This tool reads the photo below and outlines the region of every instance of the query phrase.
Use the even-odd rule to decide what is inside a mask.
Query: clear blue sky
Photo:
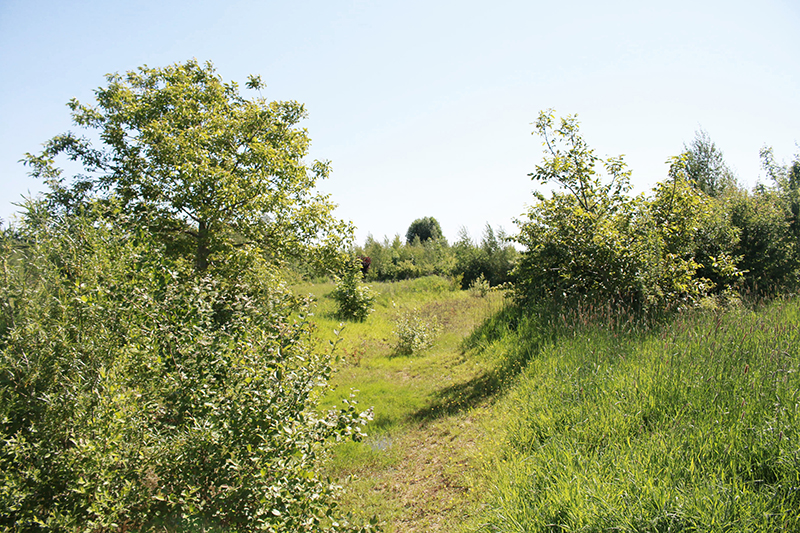
[[[667,175],[665,161],[692,140],[697,129],[706,129],[742,182],[750,186],[763,178],[757,153],[763,145],[772,145],[779,160],[790,161],[800,140],[800,3],[796,0],[726,1],[674,0],[669,2],[625,1],[417,1],[178,1],[0,0],[0,218],[9,219],[22,196],[42,188],[17,160],[54,135],[72,129],[66,102],[73,96],[88,104],[107,73],[128,71],[142,65],[161,66],[194,58],[212,61],[223,79],[245,83],[248,73],[261,75],[269,99],[294,99],[305,103],[311,117],[304,123],[313,141],[311,158],[332,160],[333,175],[319,187],[339,203],[338,215],[357,224],[357,238],[403,235],[412,219],[435,216],[452,242],[463,225],[477,238],[487,222],[514,232],[512,220],[523,212],[536,185],[527,176],[541,159],[541,143],[531,133],[539,110],[554,107],[559,114],[579,114],[585,139],[601,156],[625,154],[637,191],[645,191]]]

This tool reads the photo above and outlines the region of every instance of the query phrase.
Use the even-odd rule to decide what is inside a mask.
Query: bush
[[[334,522],[337,488],[314,471],[329,442],[344,438],[359,439],[368,413],[358,414],[354,404],[345,402],[342,409],[320,414],[314,402],[330,373],[329,354],[312,352],[308,302],[294,298],[257,255],[230,256],[229,263],[247,268],[232,268],[226,276],[217,275],[213,266],[202,276],[196,274],[191,260],[171,260],[147,234],[127,232],[94,216],[56,216],[32,204],[21,227],[2,236],[0,259],[0,489],[0,529],[64,531],[164,530],[309,531],[354,530]]]
[[[490,289],[490,284],[484,277],[482,273],[478,278],[472,281],[469,286],[469,290],[472,295],[478,297],[485,297],[488,293]]]
[[[653,310],[693,305],[708,294],[732,288],[741,277],[735,248],[739,235],[720,201],[699,190],[688,174],[685,154],[673,159],[668,179],[656,185],[652,198],[630,197],[629,172],[621,158],[609,158],[604,161],[594,155],[580,136],[576,117],[563,118],[558,129],[554,127],[552,114],[542,112],[536,126],[548,149],[543,162],[531,176],[543,183],[552,182],[560,186],[549,198],[536,194],[538,202],[530,209],[527,220],[520,222],[520,233],[516,240],[526,247],[515,271],[517,298],[527,304],[542,299],[619,305],[639,310]],[[598,162],[603,162],[608,179],[602,179],[595,168]]]
[[[438,319],[432,316],[423,316],[417,308],[412,310],[401,312],[395,325],[394,333],[396,340],[394,350],[397,355],[409,355],[418,353],[432,346],[437,336],[441,329]]]
[[[346,320],[364,321],[372,311],[376,298],[375,293],[367,286],[361,284],[362,273],[361,266],[362,262],[359,258],[353,263],[352,267],[345,272],[339,280],[331,296],[338,303],[337,316]]]

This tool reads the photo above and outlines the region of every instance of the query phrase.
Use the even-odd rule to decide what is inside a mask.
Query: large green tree
[[[84,105],[74,99],[69,103],[75,125],[95,131],[101,146],[71,132],[53,137],[38,155],[26,154],[32,175],[46,179],[53,190],[52,199],[69,209],[89,192],[100,192],[117,198],[128,221],[149,226],[177,249],[193,253],[196,271],[204,272],[215,255],[245,244],[258,244],[268,256],[278,258],[307,252],[309,246],[335,248],[349,235],[349,226],[332,218],[333,205],[326,196],[314,193],[316,181],[327,176],[330,169],[328,162],[305,163],[310,141],[307,132],[297,124],[307,115],[303,105],[294,101],[269,101],[262,96],[243,98],[236,83],[223,81],[211,63],[201,64],[194,60],[161,68],[141,67],[128,73],[107,75],[108,86],[96,90],[96,105]],[[69,179],[54,161],[60,154],[83,165],[84,173]],[[263,88],[260,78],[251,76],[245,86],[257,91]]]
[[[310,303],[290,293],[276,265],[288,256],[321,250],[338,250],[350,227],[332,217],[333,204],[313,191],[316,180],[327,176],[327,163],[304,163],[310,139],[296,124],[305,114],[301,104],[242,98],[235,83],[224,83],[211,66],[193,61],[160,69],[142,68],[123,75],[108,75],[108,86],[97,90],[95,107],[71,101],[74,123],[93,131],[92,139],[68,133],[49,140],[40,154],[26,156],[33,174],[47,180],[51,190],[43,198],[28,201],[18,224],[0,232],[0,473],[0,529],[19,531],[354,531],[370,529],[350,525],[336,514],[337,487],[315,472],[331,444],[346,437],[359,439],[369,413],[357,413],[351,400],[324,414],[317,403],[331,373],[331,354],[313,342]],[[80,164],[83,172],[69,177],[55,162],[66,157]],[[251,77],[247,88],[259,90],[261,81]]]
[[[337,487],[316,471],[331,445],[342,438],[359,438],[369,413],[358,413],[350,399],[331,412],[320,409],[317,402],[332,371],[330,353],[313,341],[310,302],[294,297],[264,258],[257,255],[245,267],[218,275],[196,275],[192,263],[164,254],[164,245],[133,229],[109,223],[100,204],[87,204],[81,213],[54,213],[41,201],[30,203],[18,224],[0,233],[0,530],[21,532],[268,531],[284,533],[362,531],[336,515]]]
[[[413,221],[407,230],[406,237],[407,244],[413,244],[417,237],[421,243],[428,241],[435,241],[442,238],[442,231],[439,222],[433,217],[423,217]]]

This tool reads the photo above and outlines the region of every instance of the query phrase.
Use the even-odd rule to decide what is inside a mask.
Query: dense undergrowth
[[[483,448],[487,486],[494,487],[487,499],[485,512],[474,529],[493,532],[574,531],[791,531],[800,530],[800,438],[797,427],[800,410],[800,379],[798,373],[800,303],[796,299],[776,301],[755,311],[739,308],[722,311],[690,311],[648,326],[607,312],[586,311],[563,314],[508,309],[479,328],[469,341],[478,356],[496,361],[494,367],[519,376],[494,407]]]

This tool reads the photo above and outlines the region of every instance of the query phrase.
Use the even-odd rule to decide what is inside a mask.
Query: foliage
[[[745,282],[753,290],[771,292],[796,285],[800,264],[797,252],[797,242],[793,235],[788,210],[777,191],[764,189],[749,193],[744,191],[729,198],[729,205],[733,225],[739,229],[740,237],[735,253],[741,256],[740,268],[745,271]]]
[[[349,269],[344,272],[337,282],[336,288],[332,291],[331,296],[337,303],[338,308],[336,313],[338,317],[347,320],[364,321],[373,310],[376,296],[370,288],[360,283],[363,276],[361,268],[363,264],[361,258],[356,258]]]
[[[800,280],[800,155],[796,155],[790,165],[783,165],[776,162],[771,148],[764,147],[761,152],[762,166],[772,182],[772,187],[761,184],[751,192],[741,192],[731,197],[729,203],[733,223],[742,233],[737,252],[743,256],[742,268],[746,269],[745,280],[750,289],[774,293],[782,289],[795,290]]]
[[[242,531],[344,531],[330,520],[337,488],[314,473],[327,441],[359,437],[369,413],[359,413],[350,399],[340,409],[319,415],[314,404],[331,371],[328,354],[310,350],[308,304],[293,297],[260,261],[234,278],[196,277],[190,262],[170,259],[145,234],[126,231],[90,213],[54,217],[40,204],[30,204],[23,224],[13,237],[4,235],[0,287],[0,468],[0,523],[7,528],[54,531],[147,529],[192,530],[218,526]]]
[[[432,346],[435,341],[437,336],[441,329],[441,325],[436,317],[432,315],[423,315],[417,308],[400,312],[395,325],[394,334],[396,341],[395,340],[394,350],[397,355],[409,355],[418,353]]]
[[[455,258],[455,265],[453,271],[453,276],[460,276],[462,288],[469,288],[478,278],[483,278],[490,286],[496,286],[511,281],[511,272],[518,256],[516,249],[509,243],[509,239],[502,230],[497,232],[487,223],[480,244],[475,244],[470,237],[465,227],[459,233],[459,239],[452,247]]]
[[[689,146],[684,145],[683,156],[680,161],[693,185],[706,194],[712,197],[717,197],[732,189],[736,188],[736,180],[732,172],[725,164],[723,154],[711,139],[707,132],[701,130],[695,133],[695,137]]]
[[[333,271],[351,228],[332,217],[333,204],[311,190],[328,172],[327,163],[304,164],[309,142],[306,132],[295,125],[306,115],[301,104],[242,98],[235,83],[223,83],[211,65],[192,61],[161,69],[141,68],[123,75],[108,75],[108,87],[97,90],[95,108],[71,101],[74,124],[95,130],[103,146],[69,133],[50,139],[40,155],[26,155],[32,174],[45,179],[50,188],[43,201],[30,201],[19,225],[3,231],[0,246],[0,472],[0,523],[4,529],[62,531],[195,530],[364,531],[338,516],[335,499],[340,489],[316,473],[332,441],[360,438],[370,412],[357,413],[354,400],[323,413],[316,406],[331,373],[330,353],[314,347],[309,302],[293,296],[281,280],[281,266],[299,257]],[[67,179],[54,161],[59,154],[80,163],[86,173]],[[261,89],[260,79],[250,77],[248,89]]]
[[[403,243],[398,235],[391,242],[387,237],[381,242],[369,235],[363,247],[357,247],[356,252],[370,258],[370,266],[366,273],[368,279],[376,281],[396,281],[434,275],[439,276],[451,276],[460,279],[461,288],[467,289],[472,281],[483,275],[493,287],[510,281],[512,269],[518,254],[502,230],[496,231],[487,223],[481,242],[477,244],[473,242],[466,230],[462,229],[459,240],[450,247],[444,238],[424,241],[415,238],[411,243]]]
[[[421,244],[431,240],[435,241],[443,238],[443,234],[439,223],[434,217],[424,217],[419,219],[414,220],[409,227],[406,234],[406,243],[410,245],[415,243],[417,238]]]
[[[148,226],[178,253],[193,255],[197,272],[204,272],[211,261],[223,262],[223,256],[234,247],[246,244],[260,249],[271,258],[282,260],[288,255],[317,257],[312,251],[323,253],[322,263],[349,237],[350,226],[332,217],[333,206],[325,195],[312,194],[315,183],[329,174],[329,163],[316,161],[309,169],[303,161],[310,141],[305,130],[296,126],[307,114],[303,106],[295,101],[271,102],[260,96],[250,99],[240,96],[237,83],[225,83],[209,63],[201,65],[194,60],[161,68],[141,67],[133,72],[107,75],[108,86],[96,90],[96,106],[84,105],[74,99],[69,103],[75,125],[95,131],[103,145],[98,149],[86,138],[67,133],[48,140],[41,155],[27,154],[26,162],[32,169],[31,174],[45,179],[52,188],[51,201],[70,211],[92,193],[103,193],[120,201],[122,209],[118,223]],[[85,172],[68,181],[54,161],[60,154],[83,165]],[[263,88],[259,78],[250,76],[247,89]]]
[[[529,209],[527,220],[519,221],[520,233],[516,240],[525,247],[515,273],[518,299],[528,303],[543,299],[573,302],[588,301],[609,302],[640,310],[660,309],[693,304],[712,291],[721,292],[734,287],[743,273],[737,266],[736,246],[739,241],[739,232],[721,200],[710,197],[697,187],[689,172],[691,155],[684,154],[672,159],[668,179],[656,185],[650,198],[629,196],[629,173],[621,157],[603,160],[596,156],[580,136],[577,119],[573,116],[562,119],[556,129],[552,110],[541,113],[536,125],[545,147],[544,161],[531,176],[542,183],[552,182],[561,187],[548,198],[536,192],[537,203]],[[604,181],[595,168],[603,163],[608,178]]]
[[[519,222],[520,234],[515,240],[526,247],[516,271],[518,292],[521,298],[530,300],[544,297],[574,299],[588,296],[630,302],[642,301],[646,296],[647,284],[641,275],[643,263],[650,259],[647,240],[637,239],[637,234],[642,226],[637,215],[642,201],[625,196],[629,188],[629,173],[621,157],[601,161],[580,137],[577,118],[573,116],[561,119],[559,128],[555,129],[553,111],[541,112],[536,127],[545,147],[545,161],[530,175],[540,183],[556,182],[565,192],[554,191],[549,199],[536,192],[537,203],[529,211],[527,221]],[[603,181],[595,168],[598,162],[603,163],[611,179]]]
[[[481,297],[485,297],[488,293],[490,289],[490,285],[488,281],[484,277],[482,273],[478,278],[472,281],[469,286],[469,290],[474,296]]]
[[[418,278],[433,275],[445,276],[450,275],[455,263],[452,252],[445,239],[427,240],[423,242],[415,240],[410,244],[403,243],[398,235],[392,240],[385,238],[382,243],[369,235],[363,247],[356,248],[357,253],[370,258],[370,267],[367,272],[367,278],[374,281],[395,281]]]
[[[723,200],[711,197],[696,187],[694,182],[687,173],[683,164],[685,156],[673,157],[668,179],[657,184],[647,205],[661,252],[659,275],[654,281],[660,290],[664,303],[678,301],[682,296],[696,302],[705,294],[738,287],[742,272],[737,266],[742,257],[734,256],[739,238],[739,231],[733,224],[727,205]]]

